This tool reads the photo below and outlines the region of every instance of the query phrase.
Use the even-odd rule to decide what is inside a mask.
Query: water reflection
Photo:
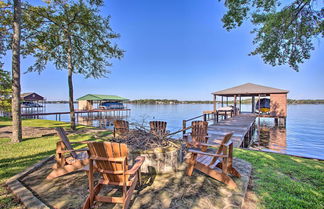
[[[256,133],[255,141],[252,145],[252,148],[255,148],[265,150],[273,151],[282,153],[286,153],[287,143],[287,132],[286,127],[277,126],[274,121],[274,119],[262,118],[260,120],[260,138]],[[258,125],[258,120],[257,123]]]
[[[128,117],[126,116],[117,116],[103,115],[85,116],[81,115],[77,117],[77,123],[81,125],[91,126],[105,129],[112,130],[113,128],[113,122],[116,120],[127,120]]]

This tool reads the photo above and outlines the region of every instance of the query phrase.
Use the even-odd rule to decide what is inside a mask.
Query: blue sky
[[[221,18],[225,11],[223,4],[215,0],[106,0],[102,13],[106,15],[111,15],[111,27],[122,36],[115,42],[126,51],[124,58],[120,60],[112,60],[111,74],[107,78],[97,79],[86,79],[81,75],[74,75],[74,90],[76,98],[88,93],[107,94],[119,95],[130,99],[151,98],[161,98],[185,100],[212,100],[211,92],[227,88],[249,82],[289,90],[288,97],[296,99],[308,98],[313,99],[324,98],[324,82],[323,78],[324,62],[324,45],[318,40],[315,44],[316,50],[312,52],[312,57],[300,66],[300,72],[295,72],[287,66],[280,66],[274,67],[264,64],[259,56],[247,56],[254,48],[252,42],[254,35],[250,33],[252,27],[248,22],[239,28],[229,32],[222,28]],[[22,92],[36,92],[44,96],[49,100],[68,100],[67,71],[59,71],[49,64],[46,70],[40,74],[36,73],[22,74]],[[22,72],[33,62],[32,58],[22,59]],[[10,55],[4,59],[6,68],[11,69]]]

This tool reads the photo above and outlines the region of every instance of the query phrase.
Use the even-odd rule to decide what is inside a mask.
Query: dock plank
[[[220,123],[213,124],[208,126],[209,143],[217,142],[221,139],[229,132],[233,132],[232,140],[234,144],[234,147],[240,147],[243,141],[245,136],[248,132],[253,124],[254,124],[256,117],[255,115],[245,114],[241,114],[225,120],[218,122]]]

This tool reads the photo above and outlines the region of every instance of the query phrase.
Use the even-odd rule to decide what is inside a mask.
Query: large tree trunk
[[[20,95],[21,91],[20,80],[20,33],[21,11],[21,1],[19,0],[14,0],[14,12],[13,31],[12,54],[12,80],[13,78],[12,87],[12,123],[13,127],[12,136],[11,142],[19,142],[22,140],[21,113]]]
[[[68,79],[69,95],[69,99],[70,117],[71,129],[74,130],[76,129],[75,118],[74,106],[73,99],[73,82],[72,78],[73,72],[72,55],[72,47],[71,38],[72,37],[68,36],[68,52],[67,56],[68,62]]]

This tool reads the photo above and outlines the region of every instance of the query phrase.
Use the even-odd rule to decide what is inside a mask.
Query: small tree
[[[313,41],[320,37],[324,38],[324,11],[322,2],[318,0],[295,0],[291,1],[269,0],[226,0],[225,5],[228,9],[222,20],[226,29],[229,30],[240,26],[245,20],[249,19],[256,27],[252,32],[256,34],[253,43],[257,45],[256,48],[250,55],[261,55],[264,62],[274,66],[277,65],[287,64],[295,70],[299,70],[299,64],[310,58],[310,54],[314,47]]]
[[[0,112],[1,112],[5,115],[10,112],[11,112],[11,97],[10,97],[12,90],[11,92],[11,87],[12,81],[9,72],[2,69],[3,65],[4,64],[0,63]]]
[[[124,52],[110,42],[120,36],[113,32],[109,25],[109,17],[105,18],[99,15],[98,7],[101,1],[91,1],[88,3],[81,0],[76,2],[72,1],[63,1],[57,0],[49,2],[47,7],[34,7],[30,9],[29,15],[26,19],[27,27],[36,29],[32,41],[28,42],[25,53],[29,54],[33,54],[36,59],[36,63],[27,70],[32,71],[40,72],[44,70],[47,63],[52,62],[58,70],[67,69],[68,73],[69,101],[71,128],[75,130],[75,118],[73,102],[73,81],[72,79],[73,73],[83,74],[86,78],[90,77],[97,78],[104,77],[109,71],[105,68],[112,65],[108,62],[112,58],[121,58]]]

